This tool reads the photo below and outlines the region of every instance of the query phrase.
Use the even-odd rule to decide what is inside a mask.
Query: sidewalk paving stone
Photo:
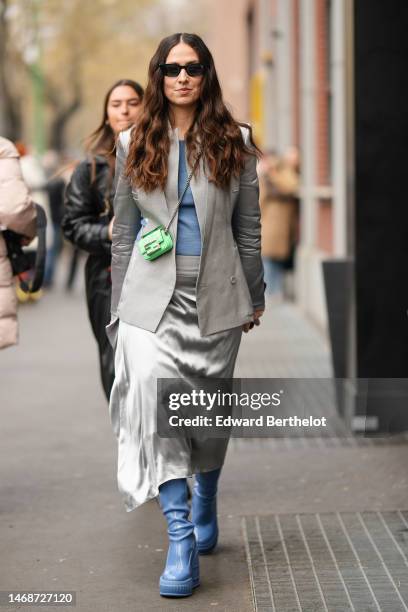
[[[0,352],[0,383],[2,390],[0,533],[4,554],[0,556],[0,590],[15,589],[76,590],[80,612],[181,611],[221,610],[227,612],[250,612],[254,609],[299,610],[298,599],[304,611],[338,609],[351,598],[356,611],[370,610],[370,589],[361,569],[367,567],[366,576],[380,606],[387,596],[394,607],[384,608],[384,612],[406,609],[406,533],[401,516],[408,520],[407,439],[403,435],[390,439],[355,439],[336,426],[330,436],[251,439],[232,439],[220,485],[219,508],[221,534],[218,552],[201,560],[202,584],[193,597],[178,602],[159,598],[156,585],[164,563],[166,543],[164,522],[155,501],[127,514],[116,489],[116,441],[112,434],[106,402],[100,388],[96,348],[87,318],[82,285],[68,297],[58,290],[45,296],[40,303],[21,307],[21,346]],[[261,326],[243,338],[235,376],[262,378],[328,378],[332,375],[327,341],[293,304],[274,305],[264,315]],[[335,414],[335,403],[322,401],[322,407]],[[353,552],[339,519],[341,517],[358,556]],[[323,524],[332,555],[322,532]]]

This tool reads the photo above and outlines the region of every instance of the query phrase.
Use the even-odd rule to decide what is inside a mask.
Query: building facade
[[[352,142],[348,138],[351,115],[348,108],[351,87],[350,56],[351,0],[212,0],[207,2],[210,18],[209,39],[226,98],[238,119],[250,121],[259,144],[265,151],[272,150],[282,153],[291,145],[298,146],[301,156],[301,223],[300,242],[296,253],[295,284],[296,301],[313,321],[324,330],[328,326],[322,270],[322,261],[328,258],[343,258],[350,253],[351,231],[349,224],[348,158]]]

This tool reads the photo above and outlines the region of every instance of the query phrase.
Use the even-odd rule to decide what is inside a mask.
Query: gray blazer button
[[[236,282],[236,278],[235,276],[231,276],[230,279],[231,284],[235,284]]]

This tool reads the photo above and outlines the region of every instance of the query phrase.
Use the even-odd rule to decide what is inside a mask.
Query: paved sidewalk
[[[281,612],[323,610],[383,610],[389,612],[408,609],[405,596],[408,557],[406,530],[402,522],[408,508],[407,442],[366,444],[331,441],[309,443],[300,437],[292,441],[232,439],[220,487],[219,508],[221,535],[218,552],[201,561],[202,584],[192,597],[182,601],[164,600],[157,595],[157,581],[163,567],[166,543],[164,523],[156,503],[148,503],[136,511],[127,514],[116,490],[116,443],[111,430],[106,403],[100,389],[96,353],[85,312],[85,301],[78,289],[73,295],[49,294],[42,302],[21,308],[21,346],[0,353],[0,377],[3,424],[0,435],[0,536],[4,553],[0,556],[0,590],[76,590],[78,610],[82,612],[185,611],[221,610],[228,612],[250,612],[255,609]],[[250,377],[330,377],[328,344],[294,306],[280,305],[267,311],[260,327],[243,339],[236,375]],[[384,545],[385,559],[378,555],[373,545]],[[341,518],[353,545],[339,528]],[[390,607],[383,607],[384,596],[390,597]],[[324,539],[324,533],[330,541],[334,559]],[[348,578],[357,590],[347,589]]]
[[[248,334],[244,334],[235,372],[235,377],[258,378],[329,378],[332,374],[328,340],[305,318],[293,303],[272,303],[267,301],[265,313],[261,319],[261,325]]]

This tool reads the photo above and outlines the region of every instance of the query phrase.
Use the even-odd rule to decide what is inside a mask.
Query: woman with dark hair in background
[[[104,101],[102,122],[87,140],[88,158],[78,164],[67,187],[65,201],[65,212],[62,222],[63,233],[73,244],[89,253],[85,269],[85,277],[88,312],[93,332],[98,344],[101,376],[105,394],[108,400],[114,378],[113,352],[106,335],[105,326],[109,323],[111,294],[110,268],[113,213],[113,180],[115,160],[116,139],[119,133],[134,124],[138,117],[144,92],[143,88],[137,82],[127,79],[122,79],[114,84],[108,91]]]
[[[198,553],[207,554],[216,547],[218,535],[216,504],[217,484],[228,444],[228,438],[207,437],[203,439],[183,437],[164,438],[157,435],[157,378],[180,378],[189,386],[193,378],[232,378],[242,332],[258,324],[264,308],[264,288],[260,244],[260,218],[255,148],[248,129],[234,120],[224,103],[212,56],[202,39],[193,34],[175,34],[162,40],[149,65],[148,81],[141,116],[133,130],[120,134],[117,145],[116,189],[112,249],[112,320],[107,330],[115,346],[115,379],[110,402],[110,411],[113,428],[118,438],[118,485],[129,511],[158,496],[168,524],[169,545],[166,566],[160,580],[160,595],[177,597],[190,595],[199,583]],[[175,245],[157,258],[159,246],[143,236],[163,225],[167,249],[170,234]],[[196,474],[190,521],[186,478]]]

